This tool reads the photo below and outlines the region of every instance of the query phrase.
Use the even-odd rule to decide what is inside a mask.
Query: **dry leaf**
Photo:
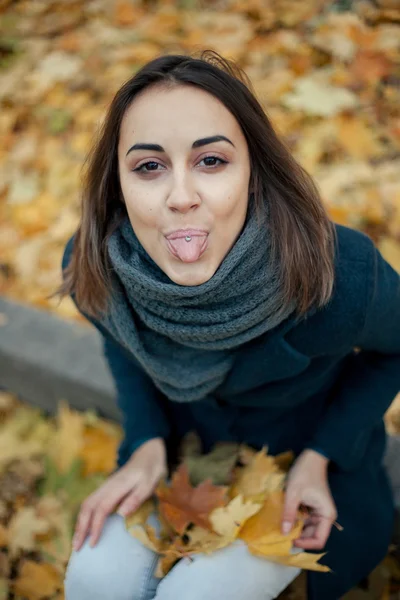
[[[8,544],[9,536],[8,531],[6,527],[0,523],[0,547],[3,546],[7,546]]]
[[[20,550],[30,551],[36,549],[36,536],[49,533],[51,526],[47,520],[37,516],[36,508],[32,506],[22,508],[14,514],[10,521],[8,528],[9,544],[9,552],[12,557],[17,556]]]
[[[400,241],[392,240],[394,239],[384,236],[378,245],[380,251],[387,262],[400,274]]]
[[[159,509],[165,518],[178,533],[183,534],[190,522],[198,525],[207,529],[211,529],[211,525],[209,521],[209,514],[214,508],[225,505],[227,487],[214,486],[209,480],[201,483],[198,487],[194,488],[190,484],[188,471],[186,465],[181,465],[175,472],[172,478],[171,486],[161,485],[156,491],[159,501]]]
[[[389,434],[393,435],[400,434],[400,393],[398,393],[389,408],[385,414],[385,423],[388,430]]]
[[[230,490],[232,497],[242,494],[246,499],[257,499],[267,493],[273,492],[282,488],[285,478],[285,473],[280,471],[274,457],[267,455],[267,449],[264,447],[261,451],[254,455],[250,463],[244,469],[238,469],[236,478]]]
[[[239,537],[245,541],[249,546],[264,546],[277,544],[281,544],[288,548],[287,555],[292,547],[292,541],[298,538],[302,530],[303,523],[303,519],[299,513],[297,521],[289,534],[285,536],[281,532],[281,520],[284,504],[284,491],[275,491],[269,495],[264,502],[260,511],[254,516],[246,522],[240,532]]]
[[[268,555],[267,559],[287,566],[298,567],[296,568],[323,572],[330,572],[331,570],[328,566],[317,563],[327,553],[316,554],[304,552],[300,552],[298,553],[292,554],[289,556],[278,556]]]
[[[43,495],[39,500],[36,506],[36,513],[39,519],[45,520],[51,528],[51,535],[39,536],[37,541],[37,545],[41,552],[45,553],[46,557],[51,560],[54,567],[62,574],[71,552],[71,540],[73,533],[72,515],[64,505],[61,499],[53,495]]]
[[[129,528],[129,533],[134,537],[140,541],[144,546],[157,553],[161,553],[165,549],[165,545],[157,536],[155,530],[151,527],[147,525],[142,526],[134,525]]]
[[[391,60],[382,52],[366,49],[360,49],[354,59],[350,67],[351,74],[359,81],[365,84],[374,85],[381,81],[382,78],[389,75],[393,67]]]
[[[0,600],[8,600],[10,591],[9,580],[6,578],[0,576]]]
[[[382,154],[382,150],[375,137],[372,130],[361,120],[353,115],[349,116],[340,115],[336,118],[336,122],[339,141],[349,154],[357,158],[364,159]]]
[[[31,458],[31,457],[45,453],[45,446],[41,441],[34,439],[21,440],[13,431],[7,429],[0,435],[0,472],[4,469],[11,460]]]
[[[327,77],[323,78],[312,75],[299,78],[295,81],[293,92],[286,94],[282,97],[282,103],[287,107],[293,110],[301,110],[310,115],[325,117],[334,116],[342,111],[356,108],[358,104],[357,96],[348,90],[344,88],[335,87],[330,84]]]
[[[116,464],[118,447],[120,442],[120,438],[104,431],[99,427],[88,427],[83,431],[82,438],[82,447],[79,454],[83,461],[83,475],[86,476],[96,473],[102,473],[112,471]]]
[[[63,578],[59,571],[51,565],[46,563],[38,563],[28,560],[24,560],[17,579],[13,582],[12,586],[14,593],[24,597],[28,600],[42,600],[44,597],[51,596],[61,588],[63,584]]]
[[[84,421],[81,413],[71,410],[65,401],[60,401],[58,409],[57,420],[57,425],[58,433],[49,449],[49,454],[52,459],[61,473],[67,472],[75,460],[81,456],[84,443]]]
[[[144,525],[147,521],[151,513],[155,512],[156,508],[155,502],[153,498],[148,498],[145,502],[141,504],[137,510],[130,514],[125,517],[125,524],[128,529],[137,525]]]
[[[316,563],[323,555],[316,555],[311,553],[301,552],[293,554],[293,541],[299,537],[303,527],[304,519],[299,511],[296,523],[288,535],[282,535],[281,530],[281,520],[284,504],[284,491],[278,491],[269,495],[258,513],[249,519],[244,525],[239,534],[239,538],[246,542],[251,553],[283,564],[321,571],[329,571],[328,567]]]
[[[230,442],[217,444],[210,453],[197,456],[191,456],[189,455],[184,458],[184,462],[187,466],[189,473],[190,480],[193,485],[197,485],[209,478],[214,485],[227,485],[231,483],[233,474],[233,470],[238,458],[238,452],[239,444]]]
[[[255,503],[251,501],[245,501],[241,495],[234,498],[227,506],[218,508],[213,510],[210,515],[210,521],[215,532],[220,535],[233,541],[237,536],[243,524],[252,516],[259,512],[262,507],[262,503]]]

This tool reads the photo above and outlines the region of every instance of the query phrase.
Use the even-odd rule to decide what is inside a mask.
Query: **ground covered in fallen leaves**
[[[59,283],[61,256],[67,239],[75,232],[79,218],[81,168],[108,104],[121,84],[149,60],[163,53],[188,53],[209,47],[238,62],[251,78],[256,93],[273,124],[298,159],[314,177],[333,220],[366,232],[373,238],[387,260],[400,272],[400,11],[397,0],[303,0],[162,0],[34,0],[0,0],[0,293],[56,313],[67,318],[80,318],[69,298],[59,304],[48,297]],[[57,418],[52,418],[4,393],[0,397],[0,600],[61,600],[64,570],[70,553],[74,521],[82,500],[102,483],[115,467],[116,452],[123,431],[92,413],[78,414],[61,402]],[[362,589],[353,590],[346,600],[385,600],[399,598],[400,568],[393,553],[379,566]],[[185,456],[193,484],[201,484],[205,476],[199,456]],[[304,600],[304,578],[298,578],[283,595],[288,600]],[[388,429],[400,433],[399,397],[388,415]]]

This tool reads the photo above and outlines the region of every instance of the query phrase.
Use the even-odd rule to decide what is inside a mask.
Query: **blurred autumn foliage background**
[[[106,107],[121,84],[143,64],[162,53],[189,53],[209,47],[238,62],[251,78],[258,97],[275,126],[297,158],[315,178],[334,221],[369,232],[388,260],[400,271],[400,141],[399,0],[327,2],[323,0],[183,0],[179,1],[121,0],[14,0],[1,0],[0,83],[1,114],[0,185],[0,285],[3,294],[66,316],[79,318],[71,301],[46,300],[60,281],[60,264],[63,246],[78,224],[80,200],[80,176],[84,159],[104,115]]]
[[[0,294],[68,318],[82,320],[70,300],[47,299],[60,282],[61,257],[66,242],[78,225],[80,206],[80,179],[84,160],[115,91],[143,64],[163,53],[192,53],[209,47],[236,61],[250,76],[257,96],[278,131],[302,165],[314,176],[333,220],[368,233],[394,268],[400,270],[400,0],[215,0],[0,0]],[[69,553],[73,522],[79,503],[113,471],[121,429],[89,412],[80,415],[61,402],[58,417],[52,420],[3,391],[0,395],[0,600],[63,598],[62,579]],[[398,598],[400,571],[393,561],[370,580],[369,589],[355,591],[354,599]],[[386,421],[391,432],[400,432],[400,412],[394,406]],[[302,598],[296,583],[285,597]]]

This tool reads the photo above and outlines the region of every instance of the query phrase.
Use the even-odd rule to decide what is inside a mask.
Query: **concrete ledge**
[[[85,326],[66,321],[50,313],[5,299],[0,297],[0,314],[4,314],[4,323],[0,327],[0,388],[7,389],[31,404],[36,405],[52,414],[56,414],[59,400],[66,399],[72,407],[81,410],[95,408],[101,416],[121,422],[120,412],[115,402],[115,390],[112,378],[102,354],[100,335],[91,325]]]

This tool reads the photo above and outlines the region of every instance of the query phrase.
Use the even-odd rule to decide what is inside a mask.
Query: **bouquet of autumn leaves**
[[[296,523],[288,535],[281,534],[281,519],[284,503],[284,481],[294,457],[291,451],[274,457],[269,455],[265,446],[259,453],[248,446],[231,443],[218,443],[209,454],[201,454],[198,437],[191,433],[186,438],[182,447],[179,466],[173,472],[170,484],[165,480],[161,481],[155,491],[155,495],[124,519],[128,532],[160,556],[155,575],[160,578],[164,577],[178,560],[200,552],[209,554],[230,544],[238,538],[245,541],[250,552],[271,561],[300,568],[328,572],[329,567],[317,563],[324,554],[316,554],[303,551],[292,553],[293,541],[300,536],[307,513],[302,510],[298,511]],[[154,512],[162,525],[159,534],[147,523],[149,515]]]

